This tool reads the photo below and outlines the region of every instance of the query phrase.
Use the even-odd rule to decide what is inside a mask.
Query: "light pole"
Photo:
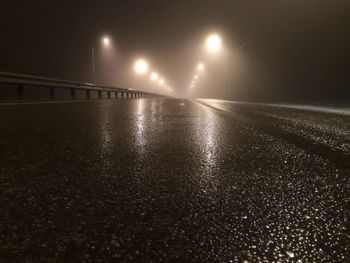
[[[138,75],[142,75],[146,74],[149,68],[149,65],[147,61],[141,58],[139,59],[137,59],[134,63],[134,70]]]
[[[91,55],[92,61],[91,65],[92,69],[92,83],[95,83],[95,51],[93,47],[91,50]]]
[[[220,35],[216,34],[212,34],[208,36],[205,42],[205,46],[208,52],[212,54],[215,54],[221,51],[222,49],[222,39]],[[223,80],[224,84],[224,98],[226,98],[227,94],[227,80],[228,64],[228,60],[230,53],[229,55],[228,49],[224,55],[224,76]]]
[[[92,77],[92,81],[94,84],[96,80],[95,77],[95,72],[96,68],[95,59],[95,49],[96,48],[92,47],[91,52],[91,67]],[[110,38],[108,37],[104,37],[103,36],[102,41],[104,47],[109,47],[110,43]]]
[[[224,79],[223,77],[224,85],[224,98],[227,99],[227,89],[228,83],[227,79],[229,64],[228,66],[230,54],[229,50],[226,50],[226,53],[224,55]]]
[[[218,53],[222,48],[222,38],[217,34],[212,34],[207,37],[207,38],[205,42],[205,46],[208,52],[214,54],[214,53]],[[231,55],[231,50],[226,47],[224,50],[224,79],[224,98],[226,98],[227,94],[228,78],[227,76],[229,71],[230,65],[229,66]],[[238,48],[238,49],[242,49],[252,41],[253,41],[255,37],[251,37],[251,38],[242,43]]]
[[[149,70],[150,67],[148,61],[142,58],[139,58],[135,60],[132,65],[133,71],[136,75],[140,76],[144,76]],[[132,79],[129,80],[132,81],[132,85],[137,85],[139,84],[136,80]]]

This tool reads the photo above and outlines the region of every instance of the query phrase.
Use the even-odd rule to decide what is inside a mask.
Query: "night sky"
[[[16,1],[2,0],[0,4],[0,71],[5,71],[81,81],[91,81],[91,47],[99,49],[101,36],[107,34],[113,39],[114,51],[109,57],[110,63],[100,61],[104,55],[97,51],[98,65],[98,82],[125,87],[144,88],[139,80],[133,82],[129,73],[133,59],[140,55],[146,57],[166,78],[168,82],[176,91],[178,95],[186,95],[194,68],[198,61],[203,61],[208,64],[206,75],[191,96],[200,97],[223,98],[223,71],[222,62],[209,60],[201,52],[202,44],[207,34],[214,31],[223,35],[225,46],[230,50],[228,76],[229,98],[236,100],[252,100],[302,102],[344,100],[350,97],[350,0],[276,0],[260,1],[235,0],[199,1],[195,0],[177,1],[135,1],[131,0],[119,1]]]

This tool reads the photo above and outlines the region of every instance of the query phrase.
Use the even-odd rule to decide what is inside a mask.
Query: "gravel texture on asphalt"
[[[189,100],[160,98],[156,99],[108,100],[67,103],[0,105],[0,262],[318,262],[350,262],[350,209],[350,172],[347,166],[331,157],[332,151],[348,161],[350,117],[296,110],[280,110],[234,106],[223,102],[206,102],[208,106]]]

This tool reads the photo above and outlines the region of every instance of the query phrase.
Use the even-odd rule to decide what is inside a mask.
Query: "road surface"
[[[111,100],[38,104],[0,105],[0,262],[7,262],[350,262],[350,156],[350,116],[277,107],[249,105],[218,101],[196,101],[164,98],[159,99]]]

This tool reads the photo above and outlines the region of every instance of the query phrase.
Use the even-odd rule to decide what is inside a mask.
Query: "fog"
[[[195,97],[255,101],[305,102],[342,100],[350,95],[349,87],[350,81],[348,62],[350,58],[350,11],[349,1],[337,0],[333,1],[317,0],[303,1],[299,0],[238,1],[125,1],[100,1],[96,2],[74,1],[74,3],[54,1],[37,1],[28,3],[4,0],[0,12],[1,34],[0,70],[87,82],[91,82],[91,47],[96,49],[96,82],[106,85],[145,90],[183,97]],[[150,71],[157,71],[175,91],[171,94],[149,80],[149,75],[138,76],[132,71],[133,61],[139,57],[146,58],[150,65]],[[219,54],[209,55],[204,48],[205,37],[212,32],[219,33],[223,41],[223,47]],[[198,62],[205,63],[205,71],[200,75],[195,87],[190,90],[190,85]],[[99,39],[106,34],[112,39],[111,48],[104,51]]]

